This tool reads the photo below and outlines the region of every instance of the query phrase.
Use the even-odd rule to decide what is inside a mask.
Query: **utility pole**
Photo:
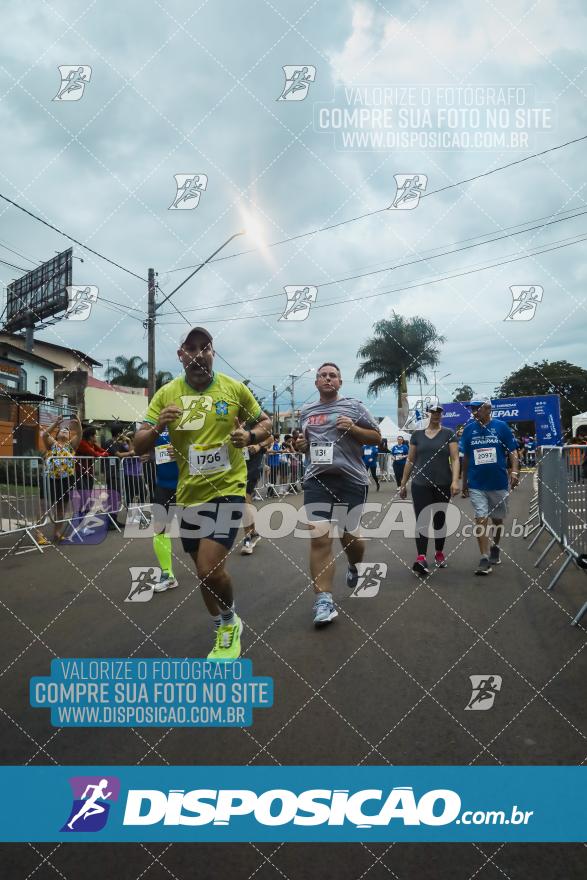
[[[274,435],[277,427],[277,417],[276,406],[277,406],[276,402],[277,400],[276,385],[272,385],[272,412],[273,430]]]
[[[31,354],[33,351],[34,339],[35,317],[34,312],[30,311],[26,315],[25,338],[25,350]]]
[[[156,291],[155,280],[155,270],[149,267],[148,274],[148,310],[146,324],[148,343],[147,362],[148,360],[148,399],[151,400],[155,393],[155,375],[156,371],[155,354],[155,322],[156,318],[155,314],[156,310],[155,295]]]
[[[293,431],[295,424],[295,383],[297,376],[294,374],[289,374],[291,381],[290,389],[291,395],[291,411],[290,426],[290,430]]]

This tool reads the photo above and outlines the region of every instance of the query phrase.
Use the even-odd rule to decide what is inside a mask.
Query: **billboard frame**
[[[29,272],[7,285],[7,295],[5,331],[12,332],[33,326],[66,310],[69,304],[68,289],[72,284],[73,248],[68,248]]]

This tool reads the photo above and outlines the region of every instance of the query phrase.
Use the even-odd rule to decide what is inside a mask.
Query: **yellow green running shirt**
[[[244,496],[247,476],[246,463],[241,450],[234,447],[229,439],[234,427],[235,416],[243,423],[255,422],[261,414],[261,408],[249,389],[243,383],[216,371],[209,386],[201,391],[194,390],[181,375],[158,390],[150,402],[145,421],[157,425],[160,412],[167,406],[174,405],[183,410],[183,415],[168,426],[179,469],[177,503],[188,506],[198,505],[225,495]]]

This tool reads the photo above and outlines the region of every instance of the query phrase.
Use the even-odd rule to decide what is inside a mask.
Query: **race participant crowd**
[[[242,527],[241,555],[251,555],[260,538],[252,516],[242,517],[251,507],[264,467],[274,477],[283,456],[288,456],[291,482],[303,484],[305,519],[310,530],[309,565],[314,592],[313,621],[317,628],[330,624],[338,615],[333,597],[334,567],[332,523],[341,519],[340,540],[347,562],[346,585],[355,589],[366,546],[359,530],[371,476],[379,492],[377,462],[382,453],[388,453],[400,498],[407,499],[409,483],[416,521],[414,573],[425,578],[433,568],[445,568],[446,512],[455,495],[470,499],[480,557],[474,574],[487,577],[502,562],[500,546],[510,495],[519,483],[520,445],[507,423],[493,417],[489,398],[469,401],[472,419],[456,433],[442,425],[443,408],[439,405],[428,407],[428,425],[406,437],[400,435],[390,449],[381,436],[378,423],[360,400],[344,396],[341,371],[335,362],[324,362],[316,372],[317,399],[302,406],[298,428],[280,442],[272,433],[272,421],[244,383],[214,370],[213,338],[207,329],[195,326],[181,340],[177,354],[184,373],[156,391],[140,429],[131,437],[115,427],[111,441],[104,447],[97,444],[95,427],[84,428],[74,418],[67,428],[60,418],[44,432],[49,500],[62,513],[69,492],[81,473],[76,456],[84,456],[85,480],[92,480],[90,457],[113,456],[122,459],[122,479],[139,495],[147,491],[141,476],[144,467],[154,468],[155,497],[151,499],[160,511],[179,504],[182,514],[180,533],[183,550],[193,558],[205,607],[216,631],[209,660],[229,661],[240,657],[242,622],[235,608],[235,588],[225,565]],[[171,537],[156,528],[152,544],[163,574],[154,591],[163,592],[178,586],[173,570]],[[535,454],[535,438],[526,438],[524,456]],[[62,541],[65,524],[56,522],[54,540]],[[434,542],[433,562],[429,562],[429,540]],[[231,511],[228,525],[222,509],[229,506]]]

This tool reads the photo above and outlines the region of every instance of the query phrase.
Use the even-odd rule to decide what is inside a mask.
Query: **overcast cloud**
[[[269,242],[389,206],[395,192],[394,173],[426,173],[431,191],[586,134],[585,4],[515,0],[476,3],[282,2],[139,0],[120,4],[56,2],[3,3],[3,57],[0,65],[1,193],[142,276],[154,266],[164,293],[189,274],[175,269],[196,264],[243,226],[242,208],[258,217]],[[432,261],[431,251],[477,235],[585,206],[584,142],[424,199],[414,211],[388,211],[308,238],[206,267],[173,298],[177,308],[214,333],[216,348],[238,373],[217,362],[217,368],[251,378],[259,395],[329,358],[341,364],[346,391],[366,399],[366,386],[353,383],[358,351],[375,321],[392,313],[427,316],[446,337],[438,370],[441,398],[451,399],[455,386],[466,382],[485,394],[525,361],[566,358],[587,368],[584,245],[578,244],[463,277],[358,301],[361,297],[499,261],[583,233],[587,216]],[[551,129],[533,135],[526,150],[366,151],[336,149],[333,134],[317,130],[314,105],[325,105],[346,88],[360,84],[532,87],[536,104],[556,108]],[[40,332],[39,338],[82,349],[104,363],[118,355],[147,354],[141,314],[146,309],[146,284],[75,247],[74,284],[98,284],[101,296],[125,305],[124,313],[100,301],[87,323],[64,322]],[[3,202],[0,241],[36,261],[68,246],[66,240]],[[356,300],[312,311],[304,323],[278,322],[287,284],[317,285],[319,307],[335,300]],[[157,334],[157,368],[177,372],[176,341],[186,325],[170,306],[163,306]],[[93,76],[80,102],[52,102],[59,84],[58,64],[91,64]],[[531,322],[504,322],[513,284],[543,285],[544,297]],[[175,193],[174,173],[207,173],[208,185],[195,211],[168,211]],[[317,77],[304,101],[277,101],[283,85],[282,65],[315,65]],[[391,272],[321,288],[327,281],[425,257],[424,262]],[[392,392],[367,403],[377,415],[396,414]],[[310,373],[297,383],[297,403],[312,393]],[[0,246],[0,258],[27,269],[33,265]],[[0,278],[5,285],[20,273],[0,263]],[[252,243],[241,237],[224,254],[247,249]]]

